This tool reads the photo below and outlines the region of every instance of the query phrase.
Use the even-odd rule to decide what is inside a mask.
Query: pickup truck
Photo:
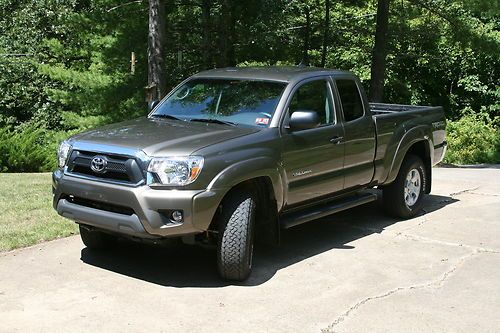
[[[358,78],[350,72],[307,67],[249,67],[217,69],[202,72],[183,81],[161,101],[152,103],[149,116],[103,127],[73,136],[60,145],[58,153],[59,168],[53,173],[53,205],[59,214],[78,223],[83,243],[90,249],[101,249],[111,246],[117,238],[122,237],[144,242],[159,243],[168,238],[179,237],[186,242],[211,244],[217,248],[217,267],[222,278],[242,281],[251,273],[254,241],[278,244],[281,230],[376,200],[381,191],[384,210],[393,216],[406,219],[415,216],[422,207],[424,194],[430,193],[432,166],[441,161],[446,150],[444,113],[441,107],[412,106],[369,103]],[[382,191],[369,190],[376,187]]]

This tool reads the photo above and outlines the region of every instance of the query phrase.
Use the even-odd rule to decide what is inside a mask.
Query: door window
[[[323,80],[319,80],[306,83],[299,87],[295,92],[289,106],[289,115],[296,111],[313,111],[318,114],[320,122],[320,126],[335,123],[335,119],[332,104],[330,98],[329,98],[327,82]]]
[[[348,79],[341,79],[336,81],[336,83],[340,98],[344,116],[346,122],[362,117],[364,115],[364,111],[362,102],[357,85],[356,85],[355,81]]]

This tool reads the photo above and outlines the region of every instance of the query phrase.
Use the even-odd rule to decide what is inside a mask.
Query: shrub
[[[458,164],[493,163],[500,163],[500,133],[497,128],[498,117],[495,119],[490,119],[487,114],[481,113],[477,114],[471,113],[466,113],[463,117],[456,121],[449,121],[447,124],[447,135],[448,149],[444,162]]]
[[[40,172],[53,170],[56,166],[56,151],[58,144],[66,134],[64,133],[51,131],[33,124],[27,124],[14,129],[6,128],[0,129],[0,172]]]

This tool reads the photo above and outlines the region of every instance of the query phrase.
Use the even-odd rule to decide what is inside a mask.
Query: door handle
[[[336,136],[330,139],[330,143],[335,144],[341,144],[339,143],[343,142],[344,137],[340,136]]]

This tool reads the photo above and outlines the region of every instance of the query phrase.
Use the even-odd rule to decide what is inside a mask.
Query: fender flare
[[[405,133],[399,143],[391,163],[391,166],[389,170],[388,175],[384,183],[392,183],[396,178],[399,172],[402,163],[408,151],[414,144],[422,141],[426,142],[426,155],[432,160],[433,149],[432,136],[432,132],[430,127],[426,125],[422,125],[411,129]]]
[[[277,203],[277,211],[279,212],[283,206],[284,202],[284,188],[281,168],[276,164],[275,160],[269,157],[264,156],[262,157],[257,157],[237,162],[227,167],[217,174],[208,185],[207,189],[225,189],[225,194],[235,186],[245,181],[260,177],[266,177],[270,179],[273,190],[273,194]]]

